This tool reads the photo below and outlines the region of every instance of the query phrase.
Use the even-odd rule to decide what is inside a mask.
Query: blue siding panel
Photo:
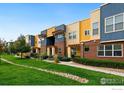
[[[101,6],[100,11],[100,35],[101,41],[105,41],[114,40],[124,39],[124,31],[121,31],[109,33],[105,33],[105,27],[104,23],[105,25],[105,20],[103,20],[107,17],[112,16],[117,14],[122,13],[124,12],[124,3],[112,3],[110,4],[106,4],[108,5]]]

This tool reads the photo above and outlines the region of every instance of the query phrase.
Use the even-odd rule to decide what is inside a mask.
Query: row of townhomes
[[[99,9],[96,9],[90,12],[90,17],[70,24],[64,24],[56,26],[51,27],[46,29],[42,31],[40,35],[33,36],[31,35],[26,36],[27,41],[32,47],[32,52],[41,53],[47,53],[48,56],[53,56],[56,54],[63,56],[73,57],[72,56],[72,55],[79,56],[84,58],[95,59],[105,59],[119,61],[124,60],[124,14],[124,4],[116,3],[109,3],[107,4],[101,5]]]

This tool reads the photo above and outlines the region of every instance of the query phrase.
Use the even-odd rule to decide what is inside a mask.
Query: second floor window
[[[85,36],[91,35],[90,34],[90,30],[85,30]]]
[[[93,28],[92,31],[93,29],[93,36],[96,35],[98,35],[98,29],[99,31],[98,26],[98,22],[96,22],[92,24]]]
[[[72,32],[70,33],[69,34],[69,39],[76,39],[76,32]]]
[[[113,32],[120,31],[124,30],[124,14],[122,13],[120,14],[114,15],[110,17],[105,18],[105,32],[108,33]]]

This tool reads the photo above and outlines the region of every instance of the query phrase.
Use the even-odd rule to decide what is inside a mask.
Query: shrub
[[[115,62],[108,60],[101,60],[91,59],[76,57],[75,58],[74,56],[73,61],[81,64],[93,66],[104,67],[115,68],[124,69],[124,63],[122,62]]]
[[[46,52],[42,53],[40,55],[42,59],[47,59],[48,57]]]
[[[48,56],[49,61],[50,60],[54,60],[54,57],[52,56]]]
[[[71,61],[71,58],[65,57],[67,56],[61,57],[63,56],[58,56],[58,59],[61,61],[68,61],[66,62]]]
[[[38,58],[38,53],[31,53],[31,57],[36,58]]]

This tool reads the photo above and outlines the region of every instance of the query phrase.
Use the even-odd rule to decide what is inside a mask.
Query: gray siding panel
[[[104,23],[105,25],[104,21],[106,20],[103,20],[107,17],[111,16],[124,12],[124,3],[113,3],[115,4],[112,3],[110,4],[106,4],[108,5],[101,6],[100,11],[100,30],[101,32],[100,33],[101,41],[105,41],[114,40],[124,39],[124,31],[120,31],[111,33],[107,33],[103,32],[105,31],[105,27]]]

